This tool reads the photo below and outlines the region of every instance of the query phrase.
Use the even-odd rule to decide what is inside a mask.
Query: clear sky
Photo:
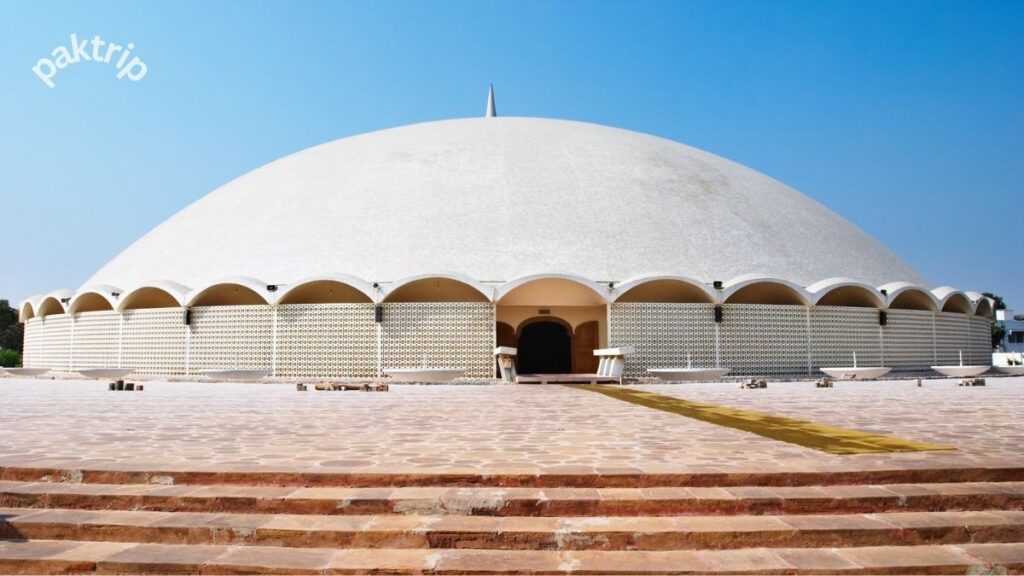
[[[495,84],[500,115],[571,118],[656,134],[722,155],[782,180],[848,218],[917,267],[934,284],[1003,294],[1012,308],[1024,309],[1024,184],[1024,1],[875,1],[461,2],[50,2],[0,2],[0,194],[4,215],[0,297],[14,301],[62,287],[74,287],[152,227],[212,189],[278,157],[336,138],[408,123],[483,114],[487,84]],[[31,70],[39,58],[68,43],[70,34],[128,44],[149,69],[142,80],[117,79],[115,63],[79,62],[57,72],[49,89]]]

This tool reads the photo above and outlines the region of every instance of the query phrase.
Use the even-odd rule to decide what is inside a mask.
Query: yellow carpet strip
[[[769,438],[825,452],[836,454],[952,450],[951,446],[912,441],[858,430],[842,428],[760,412],[695,402],[679,398],[618,386],[592,385],[567,385],[573,388],[599,393],[623,401],[684,416],[722,426],[741,430]]]

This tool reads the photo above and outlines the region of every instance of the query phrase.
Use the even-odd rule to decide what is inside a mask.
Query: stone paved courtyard
[[[773,383],[765,390],[739,390],[737,383],[648,385],[639,388],[694,400],[776,413],[808,420],[956,446],[956,451],[847,455],[832,455],[561,386],[523,386],[393,385],[388,393],[295,391],[293,384],[147,383],[145,392],[110,392],[103,382],[0,379],[0,466],[90,469],[201,471],[206,470],[348,472],[600,472],[819,471],[990,465],[1020,465],[1024,459],[1024,378],[990,378],[986,387],[961,388],[952,380],[927,380],[921,389],[911,380],[836,384],[835,389],[816,389],[811,382]]]

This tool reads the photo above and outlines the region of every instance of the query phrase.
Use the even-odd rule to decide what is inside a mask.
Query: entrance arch
[[[519,326],[517,342],[518,346],[517,368],[520,373],[529,374],[560,374],[571,373],[573,368],[573,331],[570,325],[559,319],[550,317],[540,317],[527,320]]]
[[[496,342],[509,342],[503,324],[514,327],[512,346],[518,348],[517,369],[520,374],[543,373],[596,373],[597,359],[593,355],[594,350],[602,347],[608,340],[608,293],[612,289],[583,278],[562,274],[541,274],[520,278],[507,282],[495,290]],[[556,351],[558,359],[538,365],[529,358],[539,358],[541,352],[531,350],[531,346],[544,338],[545,331]],[[561,326],[561,330],[541,327],[527,329],[533,323],[549,322]]]

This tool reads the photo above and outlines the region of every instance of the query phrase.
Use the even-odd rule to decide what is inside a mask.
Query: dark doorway
[[[572,341],[569,330],[564,324],[548,321],[537,321],[528,324],[522,328],[518,341],[518,371],[523,374],[563,374],[572,372]]]

